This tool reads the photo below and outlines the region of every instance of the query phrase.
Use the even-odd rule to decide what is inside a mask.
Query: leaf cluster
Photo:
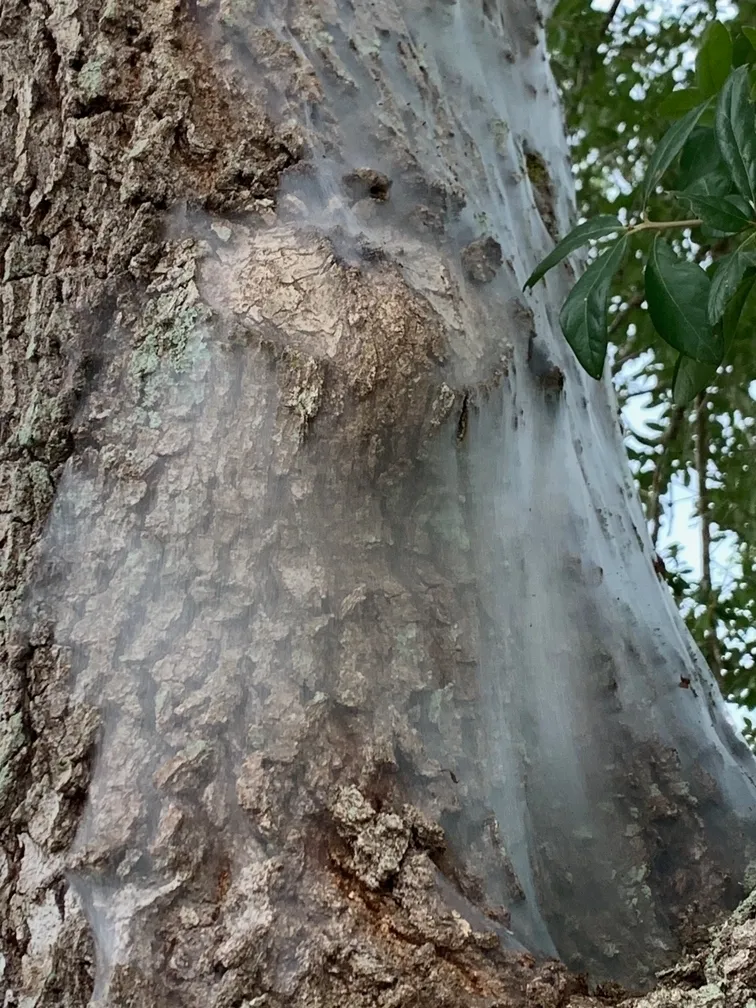
[[[756,711],[756,440],[752,378],[756,377],[756,291],[752,287],[749,196],[742,193],[720,150],[715,123],[722,87],[738,67],[749,67],[749,85],[754,72],[756,1],[693,0],[684,4],[620,3],[611,21],[587,0],[560,0],[550,23],[550,49],[571,140],[579,210],[593,256],[609,253],[609,246],[624,238],[628,242],[608,294],[610,351],[613,378],[625,420],[627,450],[655,544],[661,528],[668,529],[662,550],[668,582],[688,624],[727,697]],[[674,275],[708,290],[706,318],[698,326],[721,342],[722,363],[698,361],[680,352],[657,332],[648,309],[646,275],[657,236],[668,253],[656,251],[651,282],[666,274],[670,263],[686,262],[701,269]],[[677,544],[669,541],[669,518],[680,507],[689,511],[688,497],[698,515],[702,554],[695,573],[685,565]],[[682,146],[648,193],[643,215],[643,188],[663,159],[665,135],[702,106],[706,106]],[[708,321],[708,298],[715,283],[713,313],[726,309],[714,325]],[[593,372],[603,344],[603,330],[587,349],[593,354]],[[629,227],[652,220],[669,226],[628,232]],[[680,219],[694,219],[702,223],[686,228],[670,226]],[[584,244],[576,230],[568,254]],[[600,302],[604,277],[587,308]],[[718,12],[732,20],[717,23]]]
[[[649,316],[658,335],[679,353],[673,385],[673,400],[682,406],[710,384],[734,339],[742,307],[756,276],[756,110],[751,96],[756,50],[751,46],[747,62],[730,71],[735,52],[728,29],[716,20],[707,32],[696,63],[697,88],[672,94],[693,95],[697,104],[670,125],[650,158],[638,191],[636,216],[625,226],[617,217],[598,214],[576,228],[539,264],[524,286],[531,287],[575,249],[613,235],[615,240],[600,243],[598,253],[573,288],[561,311],[560,321],[564,335],[586,372],[597,380],[602,375],[608,344],[608,310],[612,283],[631,248],[645,255],[644,294]],[[685,187],[668,193],[688,216],[652,221],[648,215],[649,203],[677,159]],[[730,238],[731,247],[720,257],[709,256],[708,266],[677,254],[662,234],[675,228],[691,232],[699,248],[707,249],[714,239]],[[655,232],[650,250],[643,247],[646,232]]]

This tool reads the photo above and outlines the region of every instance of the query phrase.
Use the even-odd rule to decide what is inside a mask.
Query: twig
[[[705,393],[699,393],[696,402],[696,435],[695,456],[699,487],[698,492],[698,511],[701,518],[702,570],[701,592],[707,599],[711,590],[710,527],[708,517],[708,495],[706,483],[708,456],[706,405],[707,401]]]
[[[625,363],[637,356],[641,352],[641,348],[637,347],[633,338],[628,340],[622,353],[618,353],[613,360],[612,369],[613,375],[617,375]]]
[[[641,292],[636,292],[628,301],[625,307],[619,310],[614,317],[608,328],[607,334],[610,339],[627,320],[631,313],[641,305],[645,295]],[[623,351],[616,354],[612,366],[612,372],[615,376],[627,361],[635,357],[640,350],[635,346],[635,342],[631,337],[626,343]]]
[[[702,573],[700,592],[702,600],[706,606],[706,613],[709,632],[709,665],[718,682],[722,687],[722,661],[716,629],[716,621],[713,617],[713,611],[716,604],[716,596],[713,589],[711,574],[711,531],[708,513],[709,496],[706,483],[709,454],[707,412],[707,398],[705,393],[699,393],[696,402],[696,435],[695,456],[698,479],[698,511],[701,522]]]
[[[595,73],[602,60],[602,55],[600,51],[600,47],[621,4],[621,0],[614,0],[602,23],[594,46],[589,45],[584,48],[583,55],[577,67],[576,80],[577,89],[581,90]]]
[[[661,508],[661,493],[662,465],[664,461],[668,446],[678,433],[685,414],[685,408],[677,406],[671,413],[669,423],[658,443],[663,449],[655,467],[649,502],[649,517],[652,523],[651,538],[655,549],[656,547],[660,530]]]
[[[629,400],[643,396],[647,396],[658,389],[643,388],[632,392],[628,392],[621,388],[617,392],[620,401],[620,405],[624,405]]]
[[[627,425],[627,434],[632,437],[640,443],[648,447],[655,449],[659,446],[660,440],[658,437],[653,439],[641,434],[628,424]]]
[[[627,228],[626,234],[633,234],[647,230],[660,230],[674,228],[689,228],[701,226],[704,222],[700,219],[688,219],[684,220],[662,221],[644,220],[637,224]]]
[[[626,307],[618,311],[612,321],[608,329],[609,337],[621,326],[623,322],[631,312],[642,304],[645,296],[642,292],[637,292],[628,301]]]
[[[614,1],[603,22],[601,34],[605,35],[608,31],[619,9],[622,0],[614,0]]]

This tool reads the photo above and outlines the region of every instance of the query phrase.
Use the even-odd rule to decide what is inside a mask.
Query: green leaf
[[[711,245],[717,242],[722,238],[727,237],[724,233],[712,228],[702,225],[699,231],[704,242]]]
[[[676,350],[700,362],[718,364],[722,356],[722,340],[707,319],[707,305],[710,281],[704,270],[694,262],[677,260],[669,245],[657,236],[654,241],[645,270],[645,292],[650,317],[658,334]]]
[[[751,44],[756,52],[756,28],[747,26],[741,26],[741,32]]]
[[[717,373],[718,365],[697,362],[681,354],[677,361],[674,369],[672,398],[675,405],[686,405],[711,384]],[[724,342],[724,358],[728,355],[734,339],[742,312],[754,282],[754,278],[747,278],[741,282],[737,291],[727,305],[722,323]]]
[[[683,406],[688,404],[701,392],[710,385],[717,372],[718,365],[701,363],[693,360],[681,354],[676,363],[673,375],[672,398],[674,405]]]
[[[720,22],[715,20],[704,34],[703,41],[696,60],[696,77],[698,88],[704,97],[710,97],[718,92],[728,77],[730,70],[732,58],[732,42],[727,28]]]
[[[698,126],[692,133],[682,149],[680,160],[680,171],[678,184],[681,189],[686,189],[692,186],[699,178],[716,173],[723,173],[729,180],[729,172],[720,152],[715,132],[713,128]],[[730,178],[727,188],[720,194],[724,195],[733,189],[733,184]]]
[[[672,125],[662,139],[650,159],[642,186],[642,203],[645,208],[659,181],[676,157],[695,127],[706,105],[703,105],[689,112],[680,120]]]
[[[740,193],[753,204],[756,197],[756,118],[749,100],[748,67],[742,66],[733,72],[724,85],[717,105],[715,127],[720,150]]]
[[[621,222],[615,216],[599,215],[579,225],[568,234],[538,266],[525,283],[524,288],[532,287],[552,268],[565,258],[571,252],[593,240],[623,229]]]
[[[756,231],[754,231],[731,253],[719,261],[711,285],[708,297],[708,319],[712,325],[717,323],[724,313],[726,304],[735,293],[745,276],[748,270],[756,266]]]
[[[697,89],[678,89],[669,94],[659,105],[657,109],[658,114],[665,118],[675,119],[692,109],[700,105],[704,100],[705,96]]]
[[[741,65],[753,63],[756,59],[756,50],[753,45],[756,45],[756,29],[741,27],[740,31],[735,37],[733,43],[733,56],[732,61],[733,67],[737,67]],[[749,36],[754,36],[752,42]]]
[[[732,234],[741,231],[753,218],[753,211],[747,202],[738,196],[729,196],[721,197],[702,192],[692,190],[686,192],[674,194],[689,203],[693,214],[702,220],[704,225],[715,229],[724,234]],[[700,184],[706,180],[699,180]]]
[[[715,171],[696,179],[693,183],[679,194],[686,197],[704,196],[719,199],[723,198],[731,193],[733,186],[732,180],[724,166],[721,171]]]
[[[621,264],[628,246],[628,238],[624,236],[603,252],[588,267],[568,296],[560,313],[560,322],[564,335],[585,371],[596,380],[601,378],[608,340],[607,314],[610,290],[613,278]]]
[[[725,356],[729,351],[735,337],[742,314],[749,295],[754,285],[754,280],[753,276],[747,276],[741,282],[736,292],[727,304],[722,321],[723,329]]]

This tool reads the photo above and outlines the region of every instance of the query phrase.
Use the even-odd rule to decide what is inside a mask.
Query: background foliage
[[[727,698],[756,712],[756,434],[754,416],[756,349],[752,336],[756,322],[756,295],[746,303],[738,344],[714,383],[693,407],[678,407],[672,401],[673,371],[677,354],[659,340],[644,309],[641,258],[628,257],[615,284],[610,335],[614,346],[613,375],[623,414],[630,458],[665,576],[693,634]],[[611,213],[625,221],[648,161],[671,121],[681,115],[673,90],[695,87],[695,51],[705,30],[717,16],[725,21],[736,46],[742,42],[742,27],[756,26],[756,0],[728,3],[718,0],[653,3],[618,0],[607,12],[594,9],[589,0],[560,0],[550,25],[551,64],[560,86],[573,150],[580,217]],[[682,545],[665,536],[673,504],[689,497],[699,518],[700,560],[693,566],[684,559]],[[664,195],[651,204],[651,218],[664,221],[680,215]],[[685,232],[675,239],[676,248],[694,258],[700,252]],[[756,743],[756,730],[746,721],[746,737]]]

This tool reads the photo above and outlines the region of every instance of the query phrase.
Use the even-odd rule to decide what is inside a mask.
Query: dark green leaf
[[[696,60],[696,77],[698,88],[705,98],[716,94],[722,86],[729,75],[732,58],[732,42],[727,28],[720,21],[714,21],[709,27],[706,32]]]
[[[719,261],[711,285],[708,297],[708,318],[711,324],[716,324],[724,314],[726,304],[735,293],[749,269],[756,267],[756,231],[753,231],[733,252]]]
[[[736,292],[727,304],[722,321],[723,326],[724,346],[725,356],[728,352],[734,340],[743,311],[749,295],[754,285],[754,280],[753,276],[747,276],[741,282]]]
[[[707,104],[702,112],[701,117],[699,121],[699,125],[709,128],[713,128],[715,123],[715,106],[712,104]]]
[[[667,243],[657,236],[654,241],[645,271],[645,292],[653,325],[659,335],[678,351],[700,362],[718,364],[722,356],[722,340],[707,320],[707,304],[710,282],[704,270],[694,262],[678,260]]]
[[[740,32],[736,35],[733,41],[733,57],[732,62],[734,67],[752,63],[756,60],[756,51],[746,32],[745,28],[741,28]],[[754,42],[756,42],[756,30],[749,28],[747,31],[754,35]]]
[[[623,260],[628,244],[628,238],[624,236],[591,263],[570,293],[564,304],[560,314],[560,322],[564,335],[584,369],[595,379],[601,379],[608,341],[607,314],[609,297],[612,280]]]
[[[661,178],[677,156],[696,125],[706,105],[692,110],[680,120],[672,125],[660,142],[650,159],[642,186],[642,202],[644,209]]]
[[[579,225],[564,238],[540,264],[527,280],[524,287],[532,287],[552,268],[565,258],[568,254],[592,240],[600,238],[617,231],[622,230],[622,225],[616,217],[605,215],[599,215]]]
[[[678,358],[673,375],[673,386],[672,395],[673,403],[678,406],[683,406],[688,404],[702,391],[711,384],[717,372],[717,364],[706,364],[695,361],[681,354]]]
[[[678,182],[679,188],[686,189],[692,186],[695,181],[702,177],[714,174],[725,174],[729,180],[729,172],[720,152],[714,129],[709,127],[703,127],[699,125],[691,134],[682,150],[680,160],[680,172]],[[733,185],[730,179],[728,186],[720,195],[724,195],[733,189]]]
[[[702,112],[701,117],[698,124],[707,128],[713,128],[715,124],[715,113],[716,109],[712,99],[709,99],[710,104],[707,104]]]
[[[722,171],[716,171],[698,178],[679,195],[686,196],[704,196],[721,199],[731,193],[733,186],[732,180],[724,166]]]
[[[711,384],[717,372],[717,365],[700,363],[680,354],[674,369],[672,398],[675,405],[686,405]],[[753,277],[744,279],[727,305],[722,322],[724,349],[724,358],[728,355],[735,336],[742,311],[754,282]]]
[[[703,241],[709,244],[714,244],[722,238],[727,236],[722,232],[704,225],[701,225],[700,232]]]
[[[741,26],[741,32],[751,44],[756,52],[756,28],[747,26]]]
[[[742,66],[733,72],[724,85],[717,106],[715,127],[720,150],[740,193],[752,203],[756,197],[756,120],[753,107],[749,100],[748,67]]]
[[[717,230],[725,234],[732,234],[740,231],[753,219],[753,211],[745,200],[737,196],[730,196],[720,197],[697,191],[693,189],[675,195],[688,202],[695,217],[701,219],[706,226]]]
[[[672,92],[659,104],[657,111],[664,118],[675,119],[701,104],[705,97],[698,89],[680,89]]]

